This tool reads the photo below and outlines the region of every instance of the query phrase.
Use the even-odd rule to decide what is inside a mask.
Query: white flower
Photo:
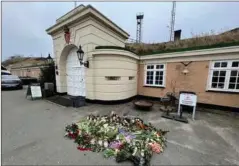
[[[105,139],[104,143],[104,147],[107,148],[108,147],[108,143]]]
[[[144,150],[141,150],[141,156],[144,157]]]
[[[98,143],[101,147],[103,143],[102,140],[99,140]]]
[[[138,148],[136,147],[135,147],[132,155],[133,155],[134,157],[137,152]]]
[[[117,149],[115,149],[115,155],[120,151]]]
[[[95,142],[95,139],[92,139],[91,142],[91,144],[95,144],[96,140]]]
[[[104,124],[103,127],[106,128],[108,127],[108,124]]]

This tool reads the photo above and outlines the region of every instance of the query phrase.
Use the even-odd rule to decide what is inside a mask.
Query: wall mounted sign
[[[180,93],[179,103],[178,110],[178,114],[179,116],[180,112],[181,105],[192,106],[193,108],[193,113],[192,117],[193,121],[195,118],[195,114],[196,108],[197,98],[196,94],[195,94],[184,92],[185,93]]]
[[[71,37],[70,32],[70,31],[68,27],[66,25],[64,28],[64,35],[66,43],[69,44],[70,40],[70,35]]]

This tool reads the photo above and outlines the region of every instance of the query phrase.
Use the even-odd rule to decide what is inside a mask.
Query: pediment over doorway
[[[85,5],[81,5],[76,8],[72,10],[55,21],[57,23],[47,29],[46,31],[49,35],[53,36],[59,32],[63,32],[64,31],[64,27],[66,26],[70,27],[77,23],[87,19],[90,18],[103,25],[107,28],[112,31],[123,40],[125,40],[129,38],[129,34],[113,22],[97,10],[93,7],[91,5],[83,6]]]

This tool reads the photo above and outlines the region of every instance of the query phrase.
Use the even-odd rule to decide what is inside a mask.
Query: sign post
[[[196,109],[197,97],[195,93],[191,93],[184,92],[180,93],[179,103],[178,110],[178,115],[180,115],[180,113],[181,105],[192,106],[193,108],[193,110],[192,119],[195,120],[195,113]]]

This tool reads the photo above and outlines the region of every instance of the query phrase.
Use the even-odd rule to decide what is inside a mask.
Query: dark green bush
[[[40,78],[39,81],[41,85],[42,88],[44,88],[44,84],[45,82],[49,82],[54,84],[54,90],[56,93],[56,86],[55,71],[55,67],[54,63],[50,63],[50,64],[47,65],[49,66],[41,68]]]

